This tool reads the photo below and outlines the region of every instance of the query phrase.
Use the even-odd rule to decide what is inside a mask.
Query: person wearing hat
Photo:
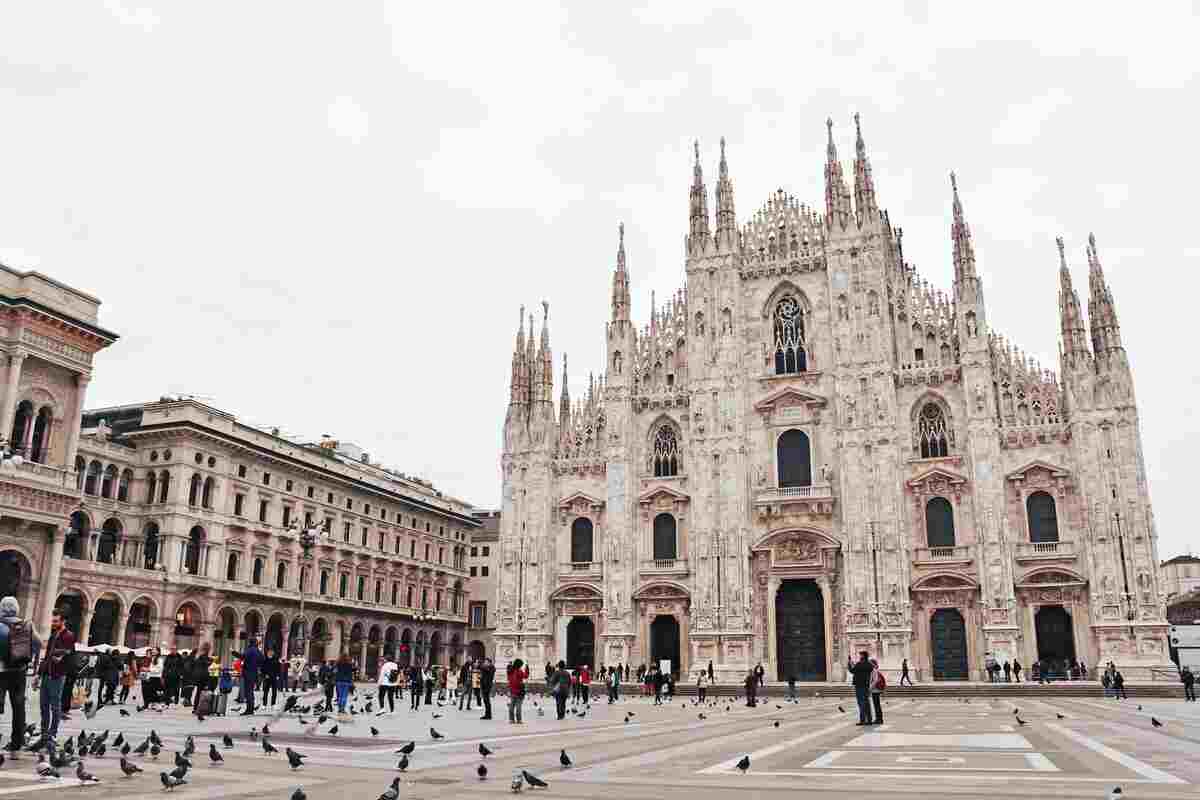
[[[26,670],[29,662],[12,659],[9,636],[13,627],[19,624],[30,625],[28,621],[21,620],[19,604],[15,597],[7,596],[0,600],[0,703],[7,696],[12,712],[12,725],[9,741],[5,749],[10,752],[18,751],[23,746],[26,714]],[[32,651],[36,656],[39,646],[39,642],[34,632],[30,630]]]

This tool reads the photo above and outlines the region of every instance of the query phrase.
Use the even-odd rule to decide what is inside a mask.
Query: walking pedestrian
[[[277,700],[281,663],[273,648],[268,648],[260,671],[262,680],[262,707],[272,708]]]
[[[169,654],[164,658],[163,671],[164,696],[163,701],[167,706],[179,703],[183,664],[183,659],[177,649],[176,645],[170,645]]]
[[[567,700],[570,689],[570,676],[566,668],[565,661],[560,660],[550,679],[550,690],[555,702],[557,719],[562,721],[565,717]]]
[[[395,713],[395,696],[399,674],[399,667],[395,662],[388,660],[380,667],[378,681],[378,699],[380,714],[385,713],[385,707],[388,713]]]
[[[424,701],[426,705],[432,705],[433,701],[432,695],[435,681],[435,676],[432,668],[427,667],[422,674],[422,682],[424,689]]]
[[[479,671],[480,675],[480,690],[483,702],[484,714],[479,718],[482,720],[491,720],[492,716],[491,699],[494,685],[495,669],[494,664],[490,658],[484,657],[482,665]]]
[[[707,672],[708,678],[710,685],[714,680],[714,666],[712,660],[708,661]]]
[[[1122,674],[1118,669],[1113,674],[1114,695],[1121,699],[1128,699],[1128,698],[1125,688],[1125,682]]]
[[[899,684],[902,687],[907,680],[909,687],[913,686],[913,683],[910,674],[909,666],[906,658],[902,659],[902,663],[901,667],[902,671],[901,678]]]
[[[609,704],[615,703],[619,698],[620,685],[622,674],[622,670],[619,665],[617,669],[612,671],[608,677],[609,683]]]
[[[1012,664],[1014,679],[1017,682],[1021,682],[1021,675],[1022,667],[1019,661],[1014,657]]]
[[[1012,671],[1011,663],[1006,659],[1003,664],[1004,680],[1006,683],[1011,681],[1011,669]]]
[[[205,641],[190,662],[190,672],[188,679],[194,690],[192,698],[192,713],[199,718],[212,712],[216,708],[211,705],[212,689],[214,688],[210,683],[209,676],[212,659],[209,654],[211,645]],[[202,704],[202,694],[205,702]]]
[[[324,692],[325,699],[324,706],[324,711],[331,714],[333,707],[333,698],[335,690],[335,677],[334,662],[328,661],[322,664],[318,671],[318,683]]]
[[[874,717],[873,724],[878,725],[883,725],[883,714],[881,702],[881,695],[887,685],[886,679],[876,660],[871,658],[871,663],[874,668],[871,674],[870,683],[870,689],[874,712]]]
[[[863,726],[872,724],[872,713],[870,703],[870,686],[871,676],[875,668],[871,663],[868,651],[860,651],[860,657],[857,663],[848,663],[848,669],[852,675],[852,681],[855,691],[856,701],[858,705],[860,719],[857,725]]]
[[[45,653],[39,665],[33,687],[36,691],[40,686],[40,703],[42,740],[53,741],[57,736],[62,713],[62,702],[67,664],[75,646],[75,635],[66,627],[63,612],[57,608],[51,615],[51,632],[45,648]]]
[[[26,720],[26,671],[33,658],[33,653],[38,650],[39,644],[31,622],[20,619],[20,605],[14,596],[7,596],[0,600],[0,702],[7,698],[12,715],[11,731],[8,744],[4,749],[11,753],[19,751],[23,745]]]
[[[757,673],[757,667],[749,672],[744,682],[745,689],[747,696],[747,707],[757,707],[756,694],[760,679]]]
[[[253,715],[255,710],[255,691],[263,660],[263,653],[259,650],[256,637],[250,637],[245,651],[241,654],[242,668],[242,693],[245,699],[246,707],[241,716]]]
[[[421,668],[414,664],[409,667],[408,674],[408,681],[411,700],[410,710],[415,711],[419,710],[423,689],[423,682]]]
[[[1195,675],[1189,666],[1185,666],[1182,670],[1181,677],[1185,692],[1185,702],[1195,702],[1197,698],[1196,694],[1195,685],[1196,680]]]
[[[348,652],[343,652],[340,657],[335,668],[334,680],[335,684],[337,708],[339,714],[345,714],[348,700],[353,685],[354,675],[354,666]]]
[[[757,680],[758,686],[763,687],[765,678],[765,669],[760,661],[755,667],[754,671]]]
[[[135,655],[131,652],[125,656],[120,679],[121,688],[118,700],[120,705],[125,705],[133,686],[138,682],[138,668],[139,664]]]
[[[580,693],[582,701],[585,705],[590,705],[590,685],[592,678],[589,665],[584,664],[580,672],[579,684],[580,686]]]
[[[706,700],[707,680],[708,682],[706,671],[702,670],[697,673],[697,695],[698,703],[704,703]]]
[[[469,659],[463,663],[459,671],[459,678],[460,694],[458,700],[458,707],[460,711],[463,710],[463,705],[465,700],[466,706],[466,710],[471,710],[472,694],[471,676],[472,674],[472,664]]]

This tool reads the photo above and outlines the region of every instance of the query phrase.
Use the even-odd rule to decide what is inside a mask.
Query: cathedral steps
[[[888,697],[906,699],[1037,697],[1048,699],[1063,698],[1104,698],[1104,688],[1097,682],[1055,682],[1043,685],[1030,682],[1015,683],[947,682],[922,683],[901,687],[891,683],[886,691]],[[1183,685],[1165,682],[1126,682],[1126,694],[1131,698],[1183,698]],[[854,688],[847,683],[796,683],[795,695],[799,697],[854,698]],[[741,684],[718,684],[707,686],[708,697],[730,697],[742,694],[744,690]],[[784,683],[769,683],[758,689],[758,695],[776,698],[788,696],[788,686]],[[642,692],[641,684],[621,683],[621,696],[640,696]],[[696,685],[679,683],[676,687],[676,696],[696,696]],[[605,690],[602,684],[592,683],[592,697],[603,697]],[[541,690],[544,684],[529,682],[531,691]]]

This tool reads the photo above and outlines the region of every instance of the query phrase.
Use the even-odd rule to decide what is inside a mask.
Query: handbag
[[[87,701],[90,694],[89,687],[82,685],[76,685],[72,691],[71,706],[73,709],[82,708]]]

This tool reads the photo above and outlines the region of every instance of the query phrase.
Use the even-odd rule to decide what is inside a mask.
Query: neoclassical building
[[[118,337],[98,324],[100,300],[36,272],[19,272],[0,264],[0,347],[6,368],[0,375],[0,435],[3,439],[0,464],[0,596],[14,595],[21,604],[22,615],[33,620],[43,635],[47,632],[60,580],[65,521],[79,503],[80,495],[72,469],[79,441],[81,411],[92,374],[94,354],[114,343]]]
[[[857,130],[853,175],[845,179],[829,122],[823,210],[812,209],[781,190],[741,223],[722,140],[712,214],[697,147],[685,241],[686,285],[662,304],[651,301],[647,325],[634,326],[622,226],[605,331],[607,363],[582,399],[568,396],[566,356],[557,410],[548,320],[537,338],[522,309],[512,361],[510,400],[503,429],[501,547],[495,640],[500,659],[637,664],[669,660],[675,670],[712,663],[728,679],[761,661],[772,679],[843,680],[847,656],[866,649],[895,671],[906,658],[922,679],[977,679],[988,653],[1025,664],[1116,661],[1131,678],[1167,663],[1165,611],[1131,370],[1095,238],[1089,237],[1086,317],[1061,238],[1045,265],[1059,272],[1060,372],[1045,370],[990,326],[972,239],[953,174],[949,236],[955,278],[949,292],[934,289],[903,256],[901,231],[880,206],[861,130]]]
[[[382,658],[446,665],[461,660],[466,649],[466,562],[471,532],[479,526],[468,504],[443,494],[427,482],[375,465],[361,448],[346,442],[299,443],[240,422],[231,414],[191,399],[166,397],[154,402],[86,411],[72,479],[83,504],[70,516],[63,548],[58,601],[83,642],[140,646],[164,642],[191,649],[206,640],[224,661],[251,636],[280,653],[306,652],[311,660],[334,658],[347,649],[367,675],[375,675]],[[321,531],[309,559],[304,559],[298,537],[300,527]]]

